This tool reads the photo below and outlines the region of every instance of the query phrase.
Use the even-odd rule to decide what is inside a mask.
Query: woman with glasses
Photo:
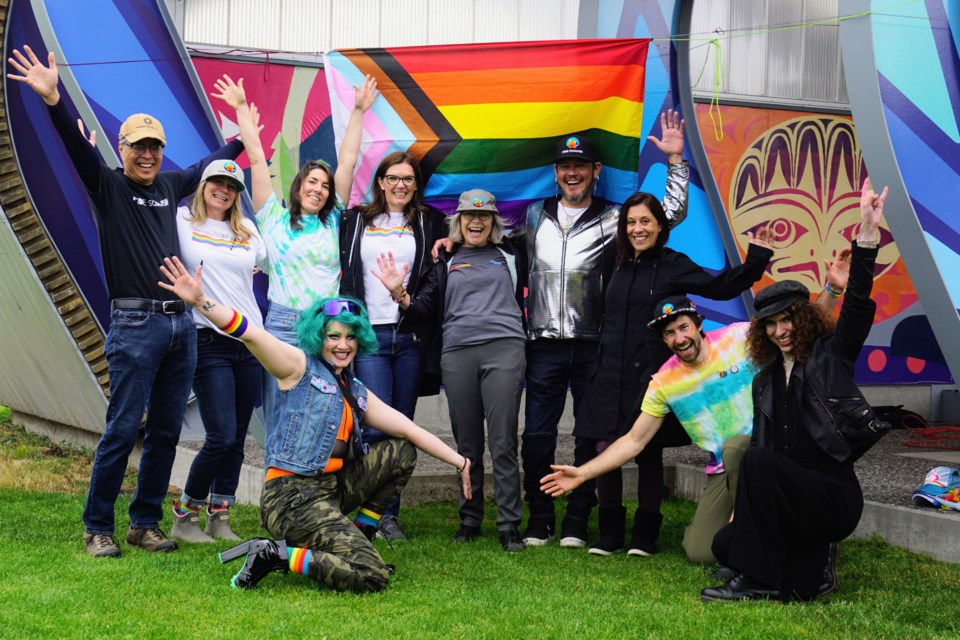
[[[205,432],[204,444],[193,462],[180,499],[173,502],[174,522],[170,537],[189,542],[214,542],[213,538],[239,540],[229,526],[229,509],[233,505],[244,455],[244,441],[262,379],[262,368],[242,341],[228,335],[195,310],[193,317],[197,327],[197,361],[193,386]],[[244,189],[243,173],[233,160],[217,160],[207,166],[190,207],[178,209],[177,226],[181,256],[188,269],[195,270],[201,263],[207,266],[206,287],[216,298],[239,310],[254,326],[263,327],[253,291],[254,268],[265,263],[266,255],[264,244],[253,222],[242,214],[239,195]],[[199,529],[199,512],[206,503],[206,531]]]
[[[318,299],[337,295],[339,291],[340,262],[338,236],[341,210],[349,198],[362,135],[362,117],[377,96],[375,79],[367,75],[362,87],[357,88],[355,102],[341,146],[336,174],[332,174],[328,164],[320,160],[305,162],[293,180],[285,207],[274,192],[270,174],[254,117],[255,107],[247,105],[242,79],[237,83],[225,75],[215,83],[214,97],[221,99],[236,110],[237,122],[251,168],[251,194],[258,224],[267,249],[269,284],[268,296],[270,303],[265,325],[266,330],[289,344],[296,344],[295,324],[300,314]],[[267,378],[263,386],[264,417],[269,429],[276,407],[277,381]]]
[[[162,283],[223,332],[242,340],[270,374],[277,378],[281,391],[275,428],[268,432],[265,450],[266,477],[261,498],[261,524],[275,539],[255,538],[221,554],[222,563],[246,556],[245,564],[230,582],[237,589],[253,589],[269,572],[296,572],[337,590],[358,592],[379,591],[387,586],[392,567],[385,564],[371,542],[379,517],[407,483],[416,465],[416,447],[457,469],[465,498],[471,498],[470,462],[378,398],[350,373],[349,366],[357,354],[375,351],[377,343],[363,305],[352,299],[322,298],[302,313],[296,326],[298,346],[289,345],[254,325],[240,311],[216,302],[204,294],[201,266],[191,274],[176,257],[165,260],[161,271],[171,284]],[[363,420],[391,437],[370,446],[360,443],[358,426]],[[346,516],[357,509],[354,519]]]
[[[517,456],[518,440],[518,414],[525,370],[525,329],[522,309],[526,270],[523,257],[503,234],[504,224],[499,216],[494,195],[476,188],[461,194],[456,213],[450,220],[449,238],[453,241],[453,252],[447,254],[427,272],[418,293],[414,297],[403,283],[412,265],[398,262],[391,253],[379,258],[377,277],[410,319],[434,320],[443,328],[426,348],[425,372],[442,373],[454,436],[460,453],[473,462],[470,475],[475,497],[463,497],[460,504],[461,525],[454,537],[454,542],[467,542],[480,536],[483,517],[483,453],[486,434],[493,464],[494,492],[497,509],[497,526],[501,546],[510,553],[524,550],[517,530],[521,519],[520,478]]]
[[[411,265],[403,286],[416,297],[425,275],[433,266],[428,252],[437,239],[446,235],[443,214],[422,202],[423,179],[417,160],[404,151],[385,155],[378,167],[372,185],[372,202],[346,211],[341,217],[340,230],[341,294],[365,301],[379,347],[374,353],[357,357],[354,365],[357,376],[382,400],[413,420],[417,399],[421,392],[421,344],[428,342],[435,328],[432,316],[424,321],[409,317],[373,275],[379,255],[390,252],[399,263]],[[405,536],[398,523],[399,499],[381,519],[378,536],[390,540],[403,540]],[[363,429],[363,441],[373,444],[386,436],[366,424]],[[424,383],[424,394],[437,394],[440,384],[435,378]]]

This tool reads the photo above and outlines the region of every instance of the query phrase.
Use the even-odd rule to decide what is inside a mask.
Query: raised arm
[[[861,224],[857,237],[853,244],[849,280],[833,339],[837,355],[852,361],[857,357],[871,330],[876,309],[876,304],[870,297],[872,290],[874,275],[874,269],[880,237],[879,226],[888,189],[886,187],[879,195],[873,190],[870,181],[865,179],[861,192]]]
[[[255,213],[259,211],[274,192],[265,155],[260,137],[259,119],[255,106],[247,104],[242,77],[236,84],[229,76],[225,74],[214,83],[215,90],[210,95],[222,100],[235,110],[240,134],[251,168],[251,196]]]
[[[278,379],[281,389],[291,389],[301,378],[306,368],[306,357],[303,351],[281,341],[264,330],[248,324],[245,318],[233,309],[220,304],[206,296],[202,287],[202,263],[192,276],[178,257],[165,258],[160,270],[169,282],[158,281],[159,287],[173,292],[223,331],[242,340],[252,353],[270,374]]]
[[[419,449],[435,458],[452,466],[458,471],[464,497],[469,500],[472,496],[470,481],[470,461],[452,449],[436,436],[418,426],[402,414],[383,402],[368,390],[367,410],[364,414],[364,423],[369,425],[391,436],[406,439]]]
[[[541,479],[541,488],[546,494],[556,497],[573,490],[584,482],[597,477],[622,466],[637,456],[646,446],[662,425],[663,419],[642,412],[629,432],[617,440],[601,454],[581,467],[550,465],[554,472]]]
[[[337,168],[334,178],[337,192],[345,207],[349,206],[349,201],[353,183],[356,164],[362,139],[363,118],[365,113],[369,110],[378,94],[376,81],[371,75],[366,75],[362,87],[356,87],[355,101],[341,145],[338,157]]]
[[[690,171],[690,167],[683,159],[685,121],[680,118],[679,112],[670,109],[665,113],[661,113],[660,121],[661,125],[661,139],[651,135],[646,139],[656,146],[667,158],[667,175],[664,198],[662,204],[670,224],[671,228],[681,223],[687,216],[688,204],[688,187]]]
[[[25,84],[35,91],[49,108],[51,119],[62,140],[78,174],[86,189],[91,192],[96,192],[99,188],[100,173],[104,166],[88,140],[76,127],[61,100],[58,88],[59,76],[54,53],[49,52],[46,67],[28,45],[23,46],[24,53],[14,49],[8,62],[19,74],[8,73],[7,78]]]
[[[831,313],[835,310],[841,296],[845,291],[849,278],[851,255],[851,249],[844,249],[836,256],[834,260],[824,259],[826,278],[826,284],[823,290],[819,295],[815,302],[826,310]]]

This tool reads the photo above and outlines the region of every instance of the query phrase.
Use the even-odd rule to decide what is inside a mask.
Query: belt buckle
[[[179,313],[179,309],[177,307],[180,301],[172,300],[174,301],[169,300],[165,301],[162,301],[162,312],[165,314],[174,314]]]

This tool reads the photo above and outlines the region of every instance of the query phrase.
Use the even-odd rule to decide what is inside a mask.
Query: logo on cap
[[[673,305],[668,303],[668,304],[663,305],[663,306],[661,310],[661,315],[667,315],[671,314],[674,310],[674,306]]]
[[[473,201],[473,205],[478,208],[483,206],[486,204],[484,199],[480,197],[476,197]]]
[[[229,161],[224,163],[224,170],[228,171],[229,172],[235,172],[237,168],[235,164]]]
[[[567,139],[566,144],[567,149],[578,149],[580,146],[580,140],[576,137],[571,137]]]
[[[149,125],[153,123],[153,119],[148,116],[144,118],[143,123]]]

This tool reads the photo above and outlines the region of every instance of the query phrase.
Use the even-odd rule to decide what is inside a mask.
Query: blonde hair
[[[248,228],[243,224],[244,218],[240,205],[240,197],[239,192],[228,212],[228,219],[230,227],[237,241],[243,242],[249,239],[252,235]],[[190,206],[191,216],[192,222],[198,225],[202,225],[208,218],[203,197],[203,191],[208,181],[200,182]]]
[[[452,216],[446,219],[450,227],[448,236],[454,243],[461,244],[464,242],[460,221],[461,221],[462,212],[458,211]],[[496,245],[501,243],[505,229],[505,225],[503,220],[499,213],[485,212],[492,214],[492,226],[489,238],[490,243]]]

